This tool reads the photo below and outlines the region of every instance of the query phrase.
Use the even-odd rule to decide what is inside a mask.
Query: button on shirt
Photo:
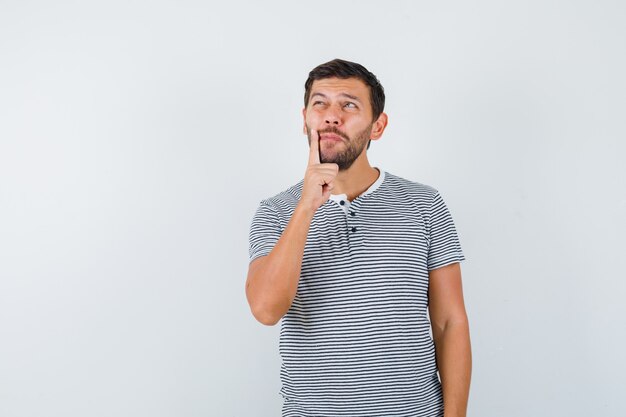
[[[465,259],[451,215],[439,192],[431,186],[407,180],[377,168],[380,173],[378,178],[364,193],[349,202],[344,194],[331,196],[315,213],[307,236],[297,293],[290,308],[281,321],[279,351],[282,361],[280,372],[284,416],[313,416],[317,417],[356,416],[442,416],[443,404],[428,316],[428,272]],[[260,202],[250,226],[249,261],[270,253],[289,221],[300,198],[303,184],[302,180],[286,190]]]

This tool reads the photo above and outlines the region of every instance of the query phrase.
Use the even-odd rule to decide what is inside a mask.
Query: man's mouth
[[[344,139],[340,136],[339,136],[335,134],[330,133],[326,134],[321,134],[320,136],[320,140],[339,141],[343,141]]]

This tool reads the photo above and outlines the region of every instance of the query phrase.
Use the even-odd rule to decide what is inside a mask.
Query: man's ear
[[[306,136],[307,133],[306,122],[306,107],[302,109],[303,123],[303,132]]]
[[[388,117],[386,113],[382,112],[372,126],[371,137],[372,140],[375,140],[379,139],[382,135],[387,125],[388,121]]]

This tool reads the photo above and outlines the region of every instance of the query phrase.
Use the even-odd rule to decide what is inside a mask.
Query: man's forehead
[[[338,78],[335,77],[331,78],[327,78],[316,80],[313,83],[311,87],[311,95],[317,92],[322,93],[332,93],[334,94],[347,93],[358,97],[365,98],[368,93],[368,87],[363,81],[357,78]]]

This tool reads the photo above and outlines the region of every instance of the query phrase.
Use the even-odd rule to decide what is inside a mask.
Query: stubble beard
[[[340,172],[349,169],[357,158],[362,154],[370,139],[372,126],[369,126],[357,134],[351,139],[345,134],[334,127],[318,131],[321,136],[324,133],[332,133],[342,137],[346,147],[345,151],[339,152],[335,151],[325,152],[326,147],[324,142],[320,142],[320,163],[337,163]],[[307,134],[310,146],[311,136],[310,129],[307,126]],[[341,146],[339,142],[335,142],[331,147]]]

